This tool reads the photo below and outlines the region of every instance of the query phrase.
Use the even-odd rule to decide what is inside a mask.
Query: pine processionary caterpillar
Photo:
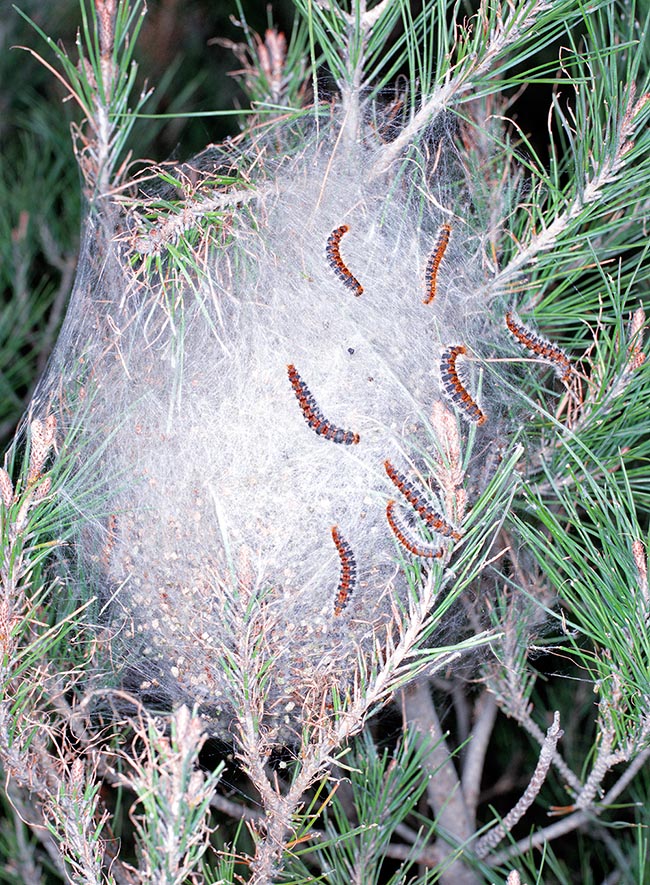
[[[342,537],[337,526],[332,526],[331,531],[333,540],[340,558],[341,566],[340,577],[334,609],[335,616],[340,616],[347,604],[356,584],[356,562],[350,546]]]
[[[355,296],[360,296],[364,291],[362,286],[347,267],[341,257],[340,252],[340,242],[345,233],[349,231],[349,225],[343,224],[334,230],[330,235],[327,241],[326,250],[326,257],[330,266],[346,287],[352,290]]]
[[[383,465],[390,479],[414,509],[432,530],[445,536],[458,540],[461,536],[446,520],[426,505],[421,496],[403,474],[396,470],[390,461],[386,460]]]
[[[535,334],[518,321],[513,313],[509,311],[505,316],[505,321],[508,329],[521,345],[543,359],[553,364],[557,375],[565,385],[569,384],[574,370],[570,360],[563,350],[557,346]]]
[[[423,301],[424,305],[432,303],[435,298],[437,289],[437,274],[449,243],[452,228],[450,224],[446,223],[441,226],[436,243],[427,263],[425,274],[426,296]]]
[[[466,354],[466,348],[462,345],[457,345],[447,349],[442,355],[440,367],[442,384],[445,391],[454,404],[460,407],[462,416],[467,420],[481,426],[486,422],[487,417],[466,389],[460,379],[456,367],[456,361],[458,356]]]
[[[360,440],[359,434],[338,427],[328,422],[318,407],[312,394],[307,386],[302,380],[294,365],[290,363],[287,367],[289,380],[292,385],[305,419],[310,427],[319,435],[330,441],[346,445],[358,444]]]
[[[406,534],[411,530],[401,518],[395,508],[396,503],[393,499],[387,502],[386,511],[386,517],[390,528],[400,544],[409,552],[417,557],[426,558],[438,558],[442,556],[442,550],[414,541]]]

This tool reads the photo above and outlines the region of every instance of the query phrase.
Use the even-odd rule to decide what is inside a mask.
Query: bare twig
[[[605,795],[599,805],[593,806],[587,811],[577,811],[560,821],[546,827],[493,855],[489,859],[490,865],[496,867],[526,852],[543,846],[547,843],[579,828],[588,823],[592,823],[595,817],[607,810],[640,771],[650,758],[650,748],[647,748],[636,757],[614,785]]]
[[[563,733],[560,727],[560,721],[559,712],[555,711],[553,724],[548,729],[545,742],[541,750],[537,765],[529,784],[521,798],[501,822],[478,841],[475,846],[475,853],[480,858],[485,858],[489,853],[511,830],[527,811],[537,797],[545,780],[552,761],[556,746]]]
[[[215,793],[210,800],[210,806],[236,820],[243,820],[249,822],[259,822],[263,821],[265,817],[264,812],[249,808],[241,803],[230,800],[225,797]]]
[[[498,708],[494,696],[486,690],[475,703],[475,722],[471,732],[470,739],[464,758],[461,781],[461,787],[467,814],[474,829],[476,822],[476,813],[479,797],[482,773],[484,769],[486,754],[495,723]]]
[[[429,804],[436,817],[439,828],[453,845],[464,844],[470,841],[474,834],[472,816],[467,807],[461,784],[436,713],[428,684],[420,683],[404,692],[404,706],[408,725],[427,738],[430,748],[425,761],[428,775],[427,792]],[[454,859],[442,875],[441,881],[472,884],[478,881],[476,875],[458,860]],[[455,853],[453,847],[440,845],[441,863],[449,863]]]
[[[533,719],[529,708],[520,708],[516,711],[509,707],[507,712],[515,719],[536,742],[540,747],[544,745],[545,739],[544,733],[537,723]],[[582,787],[580,780],[569,767],[557,749],[555,749],[553,753],[552,763],[568,785],[577,793]]]

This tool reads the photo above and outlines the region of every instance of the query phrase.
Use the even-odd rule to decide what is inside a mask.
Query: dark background
[[[70,125],[80,114],[53,73],[20,46],[32,49],[59,70],[53,51],[7,0],[0,0],[0,447],[4,452],[55,340],[74,277],[82,211],[81,182],[73,152]],[[248,102],[229,72],[240,66],[230,50],[210,41],[217,37],[243,43],[235,3],[204,0],[150,0],[135,54],[138,65],[138,84],[156,87],[143,112],[182,115],[172,120],[141,120],[135,127],[132,146],[134,158],[156,161],[187,158],[205,147],[239,131],[239,116],[182,117],[186,114],[247,107]],[[75,35],[82,19],[78,0],[23,0],[19,8],[76,60]],[[249,1],[245,19],[253,30],[263,33],[270,19],[289,34],[294,13],[289,0],[279,0],[271,14],[264,3]]]

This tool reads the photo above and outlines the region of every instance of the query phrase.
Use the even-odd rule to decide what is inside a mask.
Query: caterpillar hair
[[[393,499],[387,502],[386,511],[386,516],[389,527],[398,541],[408,552],[417,557],[424,558],[438,558],[442,556],[442,551],[438,546],[426,545],[420,541],[417,542],[409,537],[410,528],[406,523],[402,515],[396,509],[396,503]]]
[[[289,380],[292,385],[307,424],[319,435],[333,442],[345,445],[359,444],[360,439],[359,434],[343,429],[332,424],[326,419],[320,410],[310,390],[300,376],[293,364],[287,366]]]
[[[352,290],[355,296],[360,296],[364,291],[362,286],[348,268],[342,259],[340,253],[340,242],[345,233],[349,232],[349,225],[343,224],[334,230],[330,235],[327,241],[326,250],[326,257],[330,266],[346,287]]]
[[[466,389],[459,377],[456,367],[457,357],[466,353],[466,348],[462,345],[457,345],[447,349],[442,356],[440,366],[442,386],[445,392],[454,404],[460,408],[462,416],[467,420],[480,426],[486,422],[487,417]]]
[[[341,567],[339,583],[334,608],[334,612],[335,616],[340,616],[347,604],[356,584],[356,562],[350,546],[342,537],[337,526],[332,526],[331,531],[333,540],[340,558]]]
[[[386,460],[384,465],[387,475],[413,508],[433,531],[456,540],[460,539],[461,535],[446,520],[427,505],[411,483],[407,481],[404,475],[397,471],[390,461]]]
[[[433,302],[436,296],[437,288],[437,277],[439,268],[448,246],[452,229],[451,224],[445,223],[440,228],[437,241],[427,263],[425,274],[426,295],[423,301],[424,304],[429,304]]]
[[[573,375],[574,369],[569,358],[562,349],[534,333],[517,320],[513,312],[509,311],[505,315],[505,322],[508,329],[520,344],[544,360],[552,364],[557,375],[565,385],[569,385]]]

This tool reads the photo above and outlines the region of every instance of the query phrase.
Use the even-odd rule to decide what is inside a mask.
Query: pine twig
[[[463,761],[461,781],[461,787],[465,805],[472,827],[475,827],[482,773],[484,769],[486,756],[490,739],[492,735],[497,714],[498,708],[495,697],[489,692],[484,691],[475,704],[475,721],[471,731],[470,740]]]
[[[633,146],[633,140],[637,117],[650,97],[645,95],[635,103],[633,89],[631,91],[626,110],[622,118],[618,133],[617,146],[614,155],[594,170],[594,174],[584,182],[578,193],[564,211],[557,214],[551,223],[538,233],[533,234],[527,245],[521,247],[513,258],[499,271],[490,284],[491,292],[501,292],[544,252],[550,251],[567,232],[571,226],[589,206],[597,204],[605,188],[617,179],[625,163],[625,156]]]
[[[125,766],[117,781],[135,792],[138,800],[130,812],[142,858],[141,871],[147,881],[181,885],[192,877],[209,844],[210,836],[208,813],[215,786],[221,774],[221,766],[207,776],[198,767],[198,755],[206,739],[203,720],[182,705],[172,713],[169,736],[164,722],[157,722],[147,715],[134,724],[135,735],[130,753],[119,754]]]
[[[445,838],[457,845],[469,842],[473,836],[472,816],[467,807],[460,780],[458,776],[435,710],[428,683],[421,682],[404,692],[404,707],[408,726],[427,738],[431,744],[431,751],[427,754],[426,763],[429,774],[427,789],[428,802],[436,817],[439,830],[445,833]],[[456,850],[452,847],[440,847],[441,863],[450,864],[442,875],[441,881],[451,883],[465,883],[473,885],[478,881],[476,874],[454,856]]]
[[[542,847],[553,840],[572,832],[588,823],[592,823],[594,818],[606,811],[626,788],[650,759],[650,748],[646,748],[633,761],[612,787],[603,797],[602,801],[597,806],[593,806],[587,811],[582,810],[574,812],[562,820],[548,826],[521,840],[493,855],[489,859],[490,866],[496,867],[526,852]]]
[[[541,747],[544,745],[545,739],[544,733],[537,723],[533,720],[530,709],[524,705],[520,705],[516,707],[507,706],[507,713],[513,717],[535,741]],[[552,764],[570,787],[577,793],[582,787],[580,780],[569,767],[557,749],[553,752]]]
[[[459,62],[457,74],[448,76],[444,85],[438,86],[396,138],[388,144],[375,164],[374,173],[380,175],[386,172],[392,162],[399,157],[414,142],[421,131],[434,123],[437,117],[474,86],[478,79],[488,73],[494,63],[533,26],[539,18],[550,6],[549,0],[535,0],[518,5],[514,3],[508,4],[506,15],[500,14],[481,53],[472,54],[468,63]],[[476,15],[475,29],[480,32],[488,15],[489,4],[483,0]]]
[[[482,859],[506,836],[524,815],[537,797],[546,779],[547,774],[552,762],[556,747],[563,733],[560,727],[560,719],[559,712],[555,711],[552,724],[547,731],[545,740],[540,753],[537,765],[528,786],[517,803],[499,824],[478,840],[474,849],[476,855]]]

